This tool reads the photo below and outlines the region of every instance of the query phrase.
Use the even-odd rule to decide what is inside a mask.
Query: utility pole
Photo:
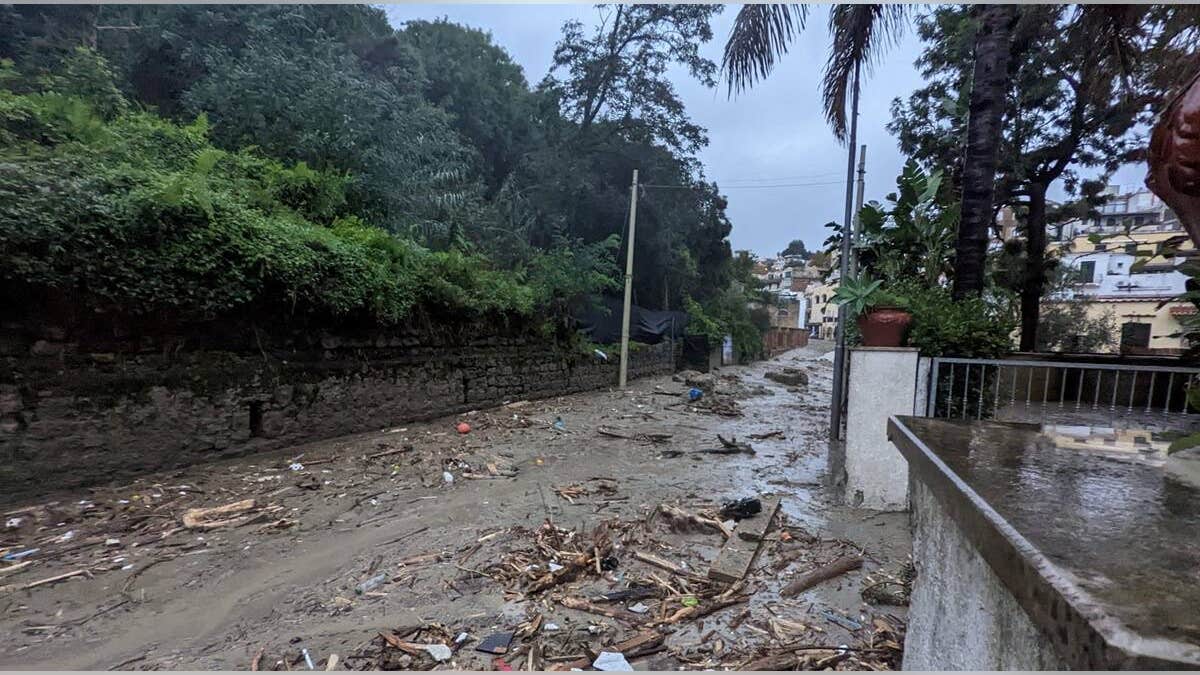
[[[859,272],[859,257],[858,246],[862,237],[861,211],[863,206],[865,186],[865,166],[866,144],[860,147],[858,171],[856,204],[854,212],[854,236],[852,244],[853,248],[852,257],[850,261],[850,276],[857,276]]]
[[[638,189],[638,169],[633,169],[630,198],[629,225],[627,244],[627,257],[624,284],[624,301],[620,355],[619,380],[619,387],[624,389],[627,382],[628,354],[631,312],[632,282]]]
[[[860,82],[859,68],[856,64],[855,71],[849,134],[846,179],[845,214],[843,222],[841,248],[839,264],[839,284],[844,283],[848,275],[852,229],[854,185],[854,170],[855,148],[857,144],[857,121],[859,104]],[[835,343],[830,424],[830,441],[840,441],[842,415],[842,402],[844,397],[845,345],[845,325],[847,309],[844,304],[838,306],[837,320],[835,332]]]

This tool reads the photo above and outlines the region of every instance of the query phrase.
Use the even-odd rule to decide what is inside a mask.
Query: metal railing
[[[1200,376],[1200,367],[1073,362],[1007,359],[933,358],[931,364],[926,414],[931,417],[989,419],[1009,421],[1118,426],[1124,423],[1177,427],[1200,423],[1200,412],[1189,406],[1187,393]]]

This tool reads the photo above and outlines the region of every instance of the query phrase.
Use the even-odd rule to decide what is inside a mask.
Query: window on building
[[[1088,260],[1090,261],[1081,261],[1077,269],[1076,276],[1077,283],[1092,283],[1094,279],[1096,262]]]
[[[1108,217],[1107,219],[1106,217],[1105,225],[1108,227],[1112,227],[1116,225],[1116,219],[1112,217]]]
[[[1122,324],[1120,345],[1122,352],[1129,348],[1149,348],[1151,335],[1151,324],[1138,322],[1127,322]]]
[[[1131,255],[1137,255],[1138,245],[1135,243],[1128,243],[1124,245],[1124,253]]]
[[[1107,244],[1102,242],[1095,245],[1095,250],[1099,252],[1107,251]]]

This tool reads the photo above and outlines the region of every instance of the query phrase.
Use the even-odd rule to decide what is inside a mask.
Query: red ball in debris
[[[461,422],[456,425],[456,429],[459,434],[466,434],[470,432],[471,428],[469,424],[465,422]]]

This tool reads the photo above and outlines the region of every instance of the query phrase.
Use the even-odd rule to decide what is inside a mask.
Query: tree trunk
[[[1032,184],[1028,187],[1030,191],[1029,209],[1026,227],[1026,267],[1020,296],[1021,322],[1020,350],[1030,352],[1037,351],[1037,333],[1045,274],[1046,224],[1046,185]]]
[[[991,225],[997,155],[1008,82],[1007,72],[1011,46],[1011,30],[1018,11],[1014,5],[975,5],[974,10],[979,22],[975,45],[973,84],[970,95],[967,140],[963,169],[963,193],[961,215],[956,244],[955,278],[953,291],[956,298],[983,291],[984,282],[984,264]]]

